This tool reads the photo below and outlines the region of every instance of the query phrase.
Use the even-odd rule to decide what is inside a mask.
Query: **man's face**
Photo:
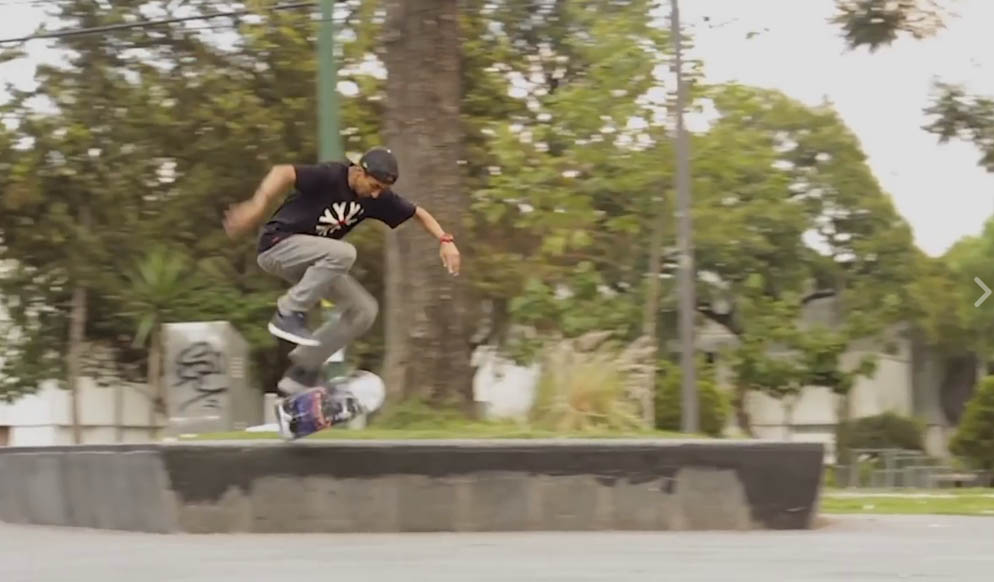
[[[363,171],[361,171],[356,180],[355,191],[361,196],[367,196],[373,198],[378,198],[381,193],[389,188],[389,186]]]

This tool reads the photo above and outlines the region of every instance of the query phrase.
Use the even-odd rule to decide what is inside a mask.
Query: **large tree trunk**
[[[67,361],[68,383],[70,392],[73,441],[77,445],[82,443],[80,411],[80,399],[79,395],[83,344],[87,313],[86,309],[87,291],[85,287],[78,285],[73,290],[71,305],[69,339],[69,347]]]
[[[461,49],[458,0],[391,0],[386,3],[385,60],[388,76],[386,87],[386,141],[397,157],[401,168],[397,191],[431,212],[464,249],[466,241],[459,238],[460,224],[468,209],[468,198],[462,187],[460,159],[463,133],[460,123],[461,73]],[[386,341],[385,380],[392,399],[412,396],[429,398],[433,403],[452,398],[470,410],[472,402],[472,373],[470,363],[469,328],[466,324],[467,290],[458,278],[450,276],[439,261],[439,242],[426,234],[420,226],[412,223],[388,235],[386,254]]]
[[[114,389],[114,413],[115,435],[116,442],[120,443],[124,442],[124,392],[125,388],[121,379],[116,379],[116,383]]]
[[[148,355],[148,370],[149,388],[151,395],[151,402],[149,420],[150,424],[149,433],[154,440],[160,435],[158,428],[161,415],[164,424],[168,424],[168,408],[165,395],[162,370],[162,334],[160,325],[156,325],[151,334]]]
[[[741,386],[736,385],[734,389],[735,391],[733,396],[732,403],[737,425],[743,434],[751,438],[755,438],[756,434],[751,424],[751,419],[746,406],[746,401],[748,390]]]
[[[643,318],[643,335],[651,339],[654,350],[652,363],[655,370],[658,362],[660,345],[657,324],[660,308],[660,281],[662,257],[662,251],[666,216],[665,207],[665,201],[660,193],[658,200],[654,199],[655,212],[652,219],[649,261],[647,276],[647,284]],[[655,399],[656,373],[648,376],[642,401],[643,419],[649,428],[655,427]]]

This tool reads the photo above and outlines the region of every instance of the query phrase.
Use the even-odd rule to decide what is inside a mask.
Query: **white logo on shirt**
[[[362,213],[362,208],[356,201],[342,202],[333,203],[330,207],[325,209],[323,215],[320,216],[316,228],[318,234],[322,236],[329,236],[341,229],[354,224],[358,221]]]

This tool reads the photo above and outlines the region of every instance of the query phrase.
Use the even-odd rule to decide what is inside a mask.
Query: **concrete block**
[[[147,451],[132,451],[120,455],[118,459],[125,476],[130,502],[127,507],[127,515],[126,528],[133,531],[164,533],[176,531],[178,527],[175,498],[169,486],[169,480],[160,456],[157,452]]]
[[[28,455],[20,455],[20,465],[19,472],[24,484],[24,504],[25,516],[29,523],[42,525],[71,526],[70,514],[63,486],[62,453],[38,453]]]
[[[729,529],[810,527],[816,512],[824,450],[821,444],[744,441],[619,440],[427,441],[277,443],[273,441],[0,449],[0,519],[6,521],[159,532],[331,532]]]
[[[668,479],[660,478],[655,480],[644,482],[634,482],[627,480],[618,480],[609,487],[611,498],[611,529],[622,530],[664,530],[671,529],[671,517],[676,507],[676,501],[673,494],[669,491]]]
[[[251,489],[250,501],[252,514],[250,530],[258,532],[375,532],[396,531],[397,484],[389,479],[362,480],[358,479],[335,479],[327,477],[290,478],[286,477],[268,477],[257,480]]]
[[[464,529],[472,531],[505,531],[530,529],[529,524],[531,518],[530,479],[527,475],[508,472],[482,472],[468,479],[465,487],[468,491],[469,500],[466,505],[467,510],[462,520]]]
[[[126,485],[122,486],[119,481],[122,477],[116,470],[113,453],[100,451],[78,453],[84,456],[83,471],[83,478],[85,482],[85,493],[89,502],[90,517],[94,523],[94,527],[102,529],[121,529],[120,524],[122,520],[119,516],[122,504],[126,503],[119,498],[127,493]]]
[[[180,504],[177,509],[177,519],[180,531],[202,534],[212,533],[247,532],[252,531],[251,526],[252,509],[250,500],[239,488],[231,487],[218,499],[211,502],[197,502]]]
[[[333,492],[327,490],[323,491],[320,483],[306,483],[307,478],[298,478],[283,476],[262,477],[252,484],[249,502],[252,514],[250,527],[253,532],[273,532],[296,531],[307,532],[320,531],[319,525],[324,508],[332,504]],[[315,503],[314,497],[319,497],[323,493],[328,501],[322,506],[321,502]]]
[[[93,501],[93,487],[90,482],[89,473],[92,462],[91,458],[95,453],[80,452],[75,454],[66,454],[63,462],[64,480],[64,491],[69,509],[71,526],[90,528],[96,528],[100,527]]]
[[[753,529],[750,506],[743,487],[735,471],[725,470],[699,469],[691,467],[679,470],[676,481],[676,499],[680,514],[680,522],[677,529],[700,530],[744,530]]]
[[[132,474],[129,468],[129,453],[116,454],[110,452],[99,459],[104,469],[101,475],[104,489],[100,495],[105,496],[103,506],[107,512],[106,516],[112,529],[129,530],[135,528],[137,508],[136,500],[132,494],[132,489],[130,481]]]
[[[396,483],[398,504],[398,531],[413,532],[452,531],[456,529],[458,512],[458,490],[461,480],[450,477],[429,477],[418,475],[398,475],[393,478]]]
[[[596,525],[601,499],[598,490],[602,485],[594,477],[582,475],[544,476],[536,480],[534,486],[539,493],[540,507],[538,530],[594,530]]]
[[[30,523],[24,510],[26,503],[25,483],[23,477],[23,469],[22,456],[9,454],[0,456],[0,520],[9,523]]]

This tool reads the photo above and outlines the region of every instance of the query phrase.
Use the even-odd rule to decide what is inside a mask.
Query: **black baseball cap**
[[[369,174],[381,182],[388,185],[395,183],[399,175],[398,164],[396,157],[389,149],[381,147],[374,147],[366,152],[360,159],[359,166]]]

